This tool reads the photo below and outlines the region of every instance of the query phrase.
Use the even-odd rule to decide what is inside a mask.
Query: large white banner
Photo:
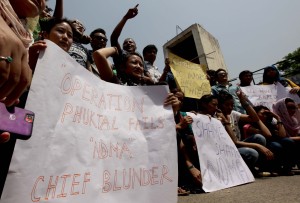
[[[271,85],[254,85],[245,87],[241,87],[242,91],[246,94],[248,98],[254,106],[262,105],[268,107],[271,111],[272,109],[272,105],[274,104],[280,99],[284,98],[289,97],[295,100],[295,102],[299,104],[300,103],[300,99],[298,95],[289,93],[289,92],[291,88],[287,87],[283,87],[280,83],[275,84]]]
[[[206,192],[211,192],[235,186],[255,181],[254,180],[254,177],[240,155],[235,145],[226,131],[224,127],[219,120],[201,114],[195,115],[191,113],[188,113],[193,119],[192,127],[196,142],[197,146],[202,178],[203,186],[203,190]]]
[[[18,141],[16,146],[1,202],[6,203],[52,202],[57,203],[91,203],[95,202],[120,203],[144,202],[149,203],[164,202],[177,203],[177,151],[175,125],[171,106],[163,107],[163,102],[167,95],[167,88],[163,86],[141,87],[127,87],[104,82],[87,71],[58,47],[48,40],[46,51],[40,56],[35,73],[26,107],[36,113],[33,134],[29,141]]]

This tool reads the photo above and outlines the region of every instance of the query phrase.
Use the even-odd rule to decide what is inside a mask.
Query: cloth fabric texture
[[[298,109],[296,109],[296,113],[292,116],[289,115],[285,102],[285,98],[278,100],[273,106],[273,111],[278,115],[279,115],[287,132],[288,136],[291,136],[296,134],[299,135],[300,133],[300,110]]]

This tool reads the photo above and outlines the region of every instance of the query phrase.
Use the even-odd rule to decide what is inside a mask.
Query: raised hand
[[[129,9],[124,17],[127,19],[130,19],[135,17],[138,13],[138,5],[140,4],[138,4],[133,8],[131,8]]]

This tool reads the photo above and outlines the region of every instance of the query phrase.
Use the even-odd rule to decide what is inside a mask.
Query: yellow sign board
[[[206,73],[206,69],[205,65],[201,65],[193,63],[171,53],[168,54],[169,57],[171,70],[175,78],[177,84],[184,93],[186,98],[187,97],[199,99],[204,95],[207,94],[211,94],[211,89],[209,81],[207,80]]]

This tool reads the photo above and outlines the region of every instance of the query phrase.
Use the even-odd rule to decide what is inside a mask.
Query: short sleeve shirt
[[[73,42],[71,47],[69,51],[68,50],[69,55],[73,58],[81,65],[85,68],[88,69],[88,61],[92,61],[90,59],[90,55],[87,48],[84,47],[81,43]]]
[[[145,71],[149,72],[150,75],[152,80],[156,83],[159,82],[160,76],[161,78],[161,73],[159,72],[157,67],[151,64],[151,63],[147,61],[143,62],[145,63],[144,70],[145,68]]]

